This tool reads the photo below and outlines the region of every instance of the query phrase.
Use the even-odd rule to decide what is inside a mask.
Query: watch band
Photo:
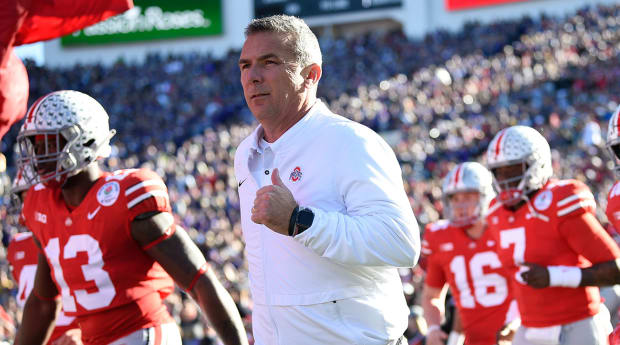
[[[297,205],[294,209],[292,213],[289,221],[288,234],[289,236],[293,236],[295,235],[295,231],[296,225],[297,215],[299,211],[299,206]]]

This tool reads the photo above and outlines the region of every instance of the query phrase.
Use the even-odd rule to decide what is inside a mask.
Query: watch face
[[[303,209],[299,211],[296,224],[301,227],[309,228],[312,224],[314,216],[313,212],[311,210],[307,209]]]

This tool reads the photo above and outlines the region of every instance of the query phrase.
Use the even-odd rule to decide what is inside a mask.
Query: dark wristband
[[[289,236],[293,236],[295,231],[297,216],[297,215],[299,211],[299,206],[296,206],[293,211],[290,218],[289,222],[288,233]]]

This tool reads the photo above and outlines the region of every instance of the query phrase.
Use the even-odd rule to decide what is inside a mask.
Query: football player
[[[18,331],[16,344],[41,344],[47,339],[60,299],[66,315],[75,317],[80,326],[84,344],[181,344],[179,331],[162,300],[173,291],[173,281],[194,297],[225,344],[247,344],[247,337],[240,317],[232,298],[218,281],[201,252],[182,228],[174,224],[166,186],[157,174],[145,169],[130,169],[107,172],[100,169],[97,160],[110,156],[111,148],[109,141],[116,131],[109,129],[107,113],[97,101],[82,92],[64,90],[50,93],[36,101],[28,111],[17,139],[20,150],[18,165],[24,168],[24,177],[31,187],[24,201],[23,212],[26,225],[41,250],[33,289],[25,305],[22,325]]]
[[[620,257],[620,249],[595,218],[595,200],[588,187],[580,181],[551,179],[553,173],[549,144],[539,132],[527,126],[513,126],[500,131],[490,143],[487,152],[487,161],[499,194],[492,203],[493,212],[489,212],[487,222],[498,244],[498,253],[501,261],[512,273],[515,280],[515,297],[519,305],[522,323],[513,340],[514,345],[533,344],[559,344],[562,338],[562,344],[607,344],[607,336],[611,331],[608,310],[602,305],[598,287],[593,286],[594,278],[604,270],[600,265],[608,265]],[[544,285],[539,276],[542,270],[547,276],[548,280]],[[589,267],[594,264],[600,268]]]
[[[453,168],[443,181],[443,202],[446,219],[427,225],[422,243],[422,254],[427,256],[427,273],[422,296],[422,304],[428,325],[426,345],[439,345],[449,338],[440,328],[444,298],[445,287],[449,285],[456,303],[467,345],[496,345],[498,333],[507,325],[515,325],[514,321],[518,322],[518,311],[513,298],[511,285],[507,270],[502,266],[495,250],[498,244],[489,234],[484,218],[489,204],[495,195],[490,172],[479,163],[469,162],[460,164]],[[457,343],[458,336],[452,332],[448,344]],[[509,328],[502,340],[511,340],[513,333]]]
[[[18,286],[18,291],[16,300],[18,307],[23,308],[27,298],[31,292],[34,282],[38,259],[38,254],[39,250],[34,241],[31,232],[20,232],[11,237],[7,251],[7,257],[12,275]],[[82,344],[81,339],[81,332],[74,317],[67,317],[61,309],[57,317],[53,331],[47,344]],[[21,214],[23,198],[27,192],[27,185],[22,175],[22,170],[20,169],[15,177],[11,191],[11,195],[12,203],[11,212],[14,219],[19,219]]]

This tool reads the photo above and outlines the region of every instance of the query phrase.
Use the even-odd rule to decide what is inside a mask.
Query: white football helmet
[[[553,174],[550,146],[544,137],[535,129],[527,126],[513,126],[502,130],[491,141],[487,150],[487,166],[494,176],[494,183],[499,195],[499,201],[508,206],[515,205],[522,200],[527,200],[527,194],[543,187]],[[494,170],[500,167],[514,165],[521,163],[523,174],[509,179],[498,180]]]
[[[100,158],[108,158],[111,152],[109,140],[115,134],[115,130],[109,130],[108,115],[104,109],[95,99],[81,92],[68,90],[63,90],[50,93],[38,99],[30,108],[26,114],[24,123],[17,138],[19,148],[18,166],[22,169],[24,178],[28,186],[42,182],[54,182],[62,184],[66,178],[75,175],[88,165]],[[45,152],[35,152],[35,142],[45,142]],[[55,165],[55,171],[44,171],[42,176],[41,166]],[[50,153],[49,147],[54,144],[57,149]]]
[[[444,216],[455,226],[465,226],[473,224],[481,218],[485,216],[490,202],[496,195],[493,189],[493,178],[490,172],[482,165],[476,162],[467,162],[456,165],[444,178],[442,188],[442,196],[444,208]],[[473,191],[478,192],[480,197],[477,205],[475,205],[475,213],[470,216],[463,216],[459,217],[455,214],[452,203],[450,201],[450,197],[459,192],[470,192]],[[467,208],[470,205],[462,205]]]
[[[619,162],[620,158],[620,139],[619,132],[620,122],[619,124],[620,116],[620,106],[618,106],[609,121],[606,142],[606,146],[612,158],[614,165],[613,169],[616,175],[620,177],[620,166]]]

